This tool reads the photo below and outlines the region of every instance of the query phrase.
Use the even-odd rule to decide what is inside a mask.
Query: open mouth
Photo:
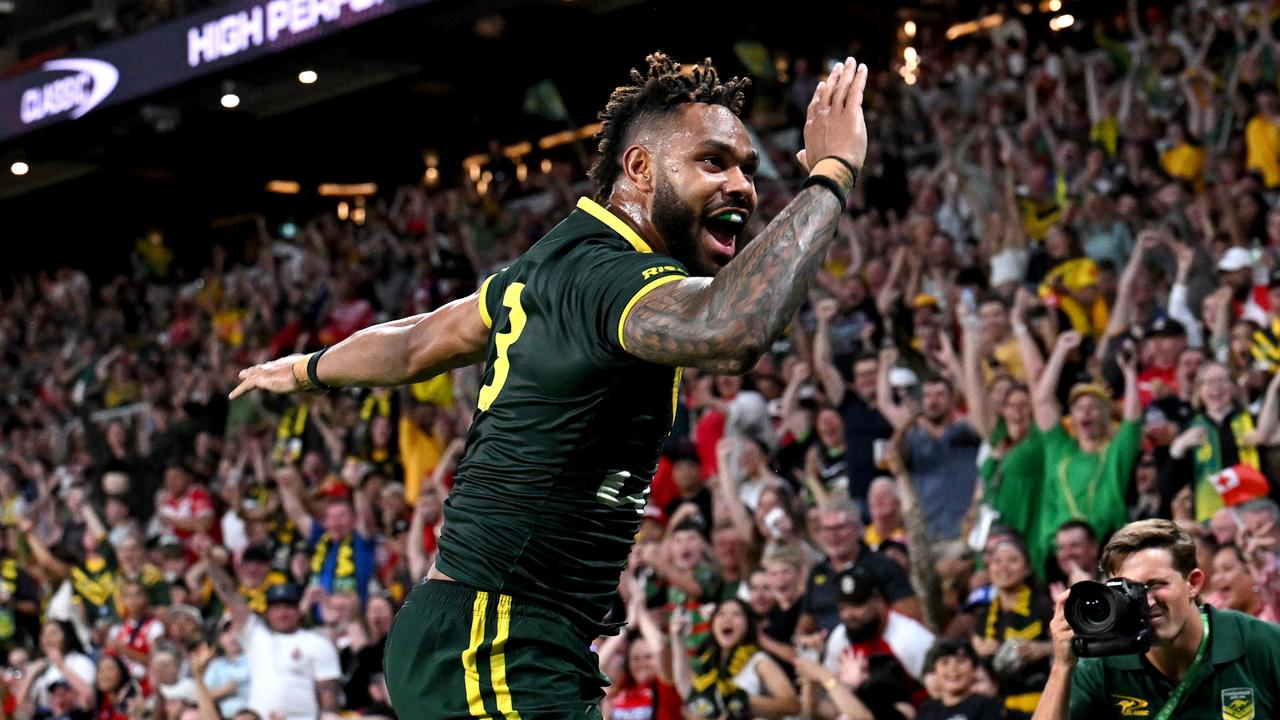
[[[714,211],[704,218],[703,227],[719,247],[721,254],[732,257],[736,248],[736,242],[745,229],[749,215],[745,210],[738,208],[722,208]]]

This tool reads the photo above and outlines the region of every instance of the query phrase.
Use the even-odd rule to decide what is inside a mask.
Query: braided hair
[[[626,137],[633,127],[647,120],[673,114],[685,103],[705,103],[725,106],[736,115],[740,113],[744,99],[744,91],[751,79],[735,77],[723,82],[709,57],[687,69],[660,50],[647,56],[647,75],[634,68],[630,73],[631,83],[616,88],[598,117],[604,124],[597,136],[599,158],[587,174],[599,185],[597,200],[607,200],[622,169],[621,154],[627,148]]]

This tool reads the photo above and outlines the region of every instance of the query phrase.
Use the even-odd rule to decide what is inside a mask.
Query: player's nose
[[[755,188],[753,180],[745,174],[739,166],[735,166],[725,171],[722,189],[726,195],[744,202],[750,210],[754,210],[755,200]]]

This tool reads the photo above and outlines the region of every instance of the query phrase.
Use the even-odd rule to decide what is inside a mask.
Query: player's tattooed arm
[[[691,278],[662,285],[642,297],[628,314],[623,330],[626,350],[637,357],[660,364],[703,368],[714,372],[735,374],[748,371],[785,327],[807,295],[834,236],[842,209],[832,193],[821,187],[805,188],[748,246],[713,279]]]
[[[202,555],[201,560],[206,566],[206,570],[213,589],[218,598],[229,611],[231,618],[231,628],[238,633],[243,627],[251,612],[246,601],[239,591],[237,584],[228,571],[205,551]]]

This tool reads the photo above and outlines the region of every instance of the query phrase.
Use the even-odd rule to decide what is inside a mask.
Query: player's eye
[[[702,162],[716,169],[722,169],[723,165],[720,160],[720,159],[714,156],[707,156],[702,159]]]

